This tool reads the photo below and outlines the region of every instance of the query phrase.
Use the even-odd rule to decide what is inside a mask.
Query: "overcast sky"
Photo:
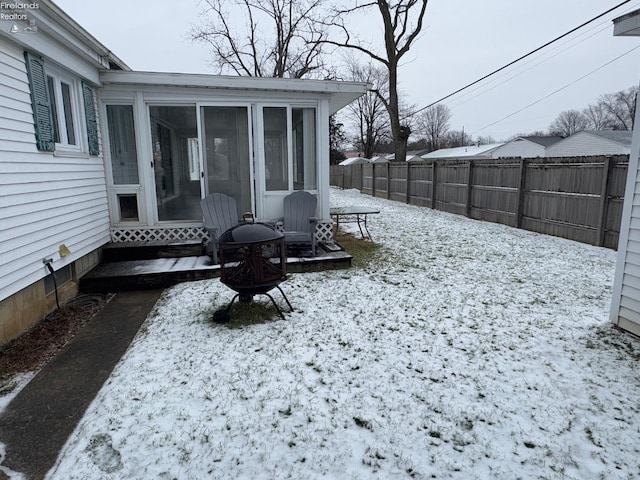
[[[640,79],[640,37],[613,37],[612,19],[639,8],[640,1],[632,1],[569,37],[529,58],[518,67],[513,67],[471,89],[464,95],[458,95],[445,101],[452,111],[451,128],[471,133],[473,137],[490,135],[498,141],[514,134],[546,129],[561,110],[580,109],[597,100],[600,94],[613,92],[636,85]],[[427,105],[521,56],[618,4],[622,0],[431,0],[427,8],[426,23],[423,33],[409,53],[400,71],[401,88],[408,102],[419,107]],[[217,73],[208,62],[209,55],[206,46],[192,42],[186,37],[191,25],[198,22],[201,11],[197,0],[54,0],[60,7],[134,70],[200,73]],[[375,34],[379,19],[373,13],[366,23]],[[606,66],[601,67],[634,47],[638,48]],[[506,119],[502,119],[539,100],[535,105]],[[553,92],[570,84],[567,88],[542,100]]]

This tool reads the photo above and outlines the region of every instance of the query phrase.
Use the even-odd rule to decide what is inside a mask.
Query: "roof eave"
[[[263,91],[272,91],[314,94],[319,96],[329,95],[330,114],[334,113],[366,93],[369,85],[362,82],[349,82],[322,80],[228,76],[199,74],[102,70],[100,74],[101,82],[105,85],[169,86],[179,87]]]
[[[613,36],[640,36],[640,10],[636,10],[613,20],[614,26]]]

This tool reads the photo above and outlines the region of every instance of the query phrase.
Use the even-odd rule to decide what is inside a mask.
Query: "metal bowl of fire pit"
[[[228,322],[228,314],[235,300],[239,297],[241,301],[251,302],[254,295],[266,295],[270,298],[280,315],[284,318],[283,314],[273,298],[268,292],[277,287],[281,292],[291,311],[294,311],[284,293],[278,285],[286,279],[286,263],[284,235],[269,224],[261,223],[244,223],[235,226],[223,233],[218,239],[219,255],[221,270],[221,282],[238,293],[224,311]],[[225,320],[225,316],[218,311],[214,317]]]

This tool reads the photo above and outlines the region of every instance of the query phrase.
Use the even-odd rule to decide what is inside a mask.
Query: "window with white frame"
[[[264,107],[263,109],[264,139],[264,154],[266,189],[268,191],[315,190],[317,185],[316,108],[290,107]]]
[[[94,92],[93,87],[67,71],[45,62],[45,58],[25,50],[25,63],[29,83],[34,120],[34,129],[37,150],[50,152],[59,151],[86,153],[92,156],[100,155],[100,150]]]
[[[47,83],[50,97],[54,137],[56,145],[62,149],[81,150],[82,146],[80,139],[82,138],[81,132],[82,124],[79,120],[81,117],[80,94],[80,86],[78,82],[56,70],[47,67]]]

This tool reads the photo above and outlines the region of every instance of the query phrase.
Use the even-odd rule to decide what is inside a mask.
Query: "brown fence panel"
[[[432,170],[431,163],[423,162],[408,162],[409,176],[411,180],[410,184],[408,186],[408,202],[415,205],[431,207],[432,189],[433,184],[432,179]]]
[[[345,188],[359,188],[363,193],[469,216],[475,219],[500,223],[610,248],[617,248],[628,167],[628,155],[594,157],[478,160],[449,159],[419,162],[331,166],[331,184]]]
[[[373,164],[361,164],[362,171],[361,180],[361,191],[366,194],[373,195],[374,190],[373,183]]]
[[[474,161],[473,166],[470,205],[469,213],[471,218],[514,226],[518,223],[516,219],[520,177],[520,159],[516,161]]]
[[[389,164],[389,176],[390,180],[389,187],[389,196],[388,198],[392,200],[405,202],[407,197],[407,173],[409,166],[409,162],[394,162]]]
[[[348,188],[350,187],[345,187],[344,183],[344,177],[347,170],[346,166],[334,165],[330,165],[330,185],[342,188]]]
[[[608,203],[605,213],[603,242],[603,246],[614,249],[618,247],[623,205],[629,161],[627,156],[617,156],[612,157],[613,163],[609,173]]]
[[[522,228],[538,232],[559,236],[586,243],[598,244],[597,228],[599,221],[599,211],[604,162],[604,156],[587,162],[582,159],[546,159],[530,162],[527,166],[525,189],[525,198],[522,221]]]
[[[374,195],[378,197],[384,198],[388,198],[388,163],[376,163],[372,164],[375,175],[375,188]]]
[[[465,162],[449,161],[449,162],[438,164],[436,178],[436,209],[452,213],[464,215],[466,213],[467,189],[467,178],[469,165]]]

